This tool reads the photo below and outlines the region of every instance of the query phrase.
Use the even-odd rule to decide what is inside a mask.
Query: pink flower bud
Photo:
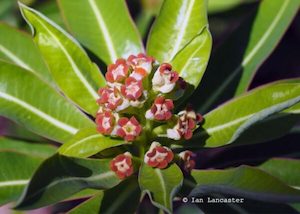
[[[117,87],[111,88],[107,87],[105,88],[100,88],[98,94],[99,92],[100,97],[101,98],[97,100],[98,104],[102,105],[107,108],[111,110],[114,110],[123,103],[123,99],[119,90]]]
[[[153,142],[149,150],[145,155],[144,160],[145,163],[152,167],[156,167],[162,169],[166,168],[171,161],[173,160],[174,156],[173,152],[168,147],[162,146],[157,142]]]
[[[139,136],[142,130],[142,127],[133,115],[130,119],[129,119],[125,117],[119,119],[118,123],[119,127],[116,134],[120,137],[124,138],[126,141],[130,142],[135,140],[135,138]]]
[[[165,99],[164,97],[160,96],[156,98],[152,106],[146,113],[145,117],[148,119],[155,119],[161,121],[169,120],[172,116],[172,111],[174,107],[173,101],[170,99]]]
[[[143,79],[146,75],[150,74],[152,69],[152,65],[154,61],[154,58],[144,55],[146,54],[141,53],[136,56],[132,55],[128,57],[128,63],[132,66],[133,70],[132,74],[129,76],[131,76],[137,80],[139,80]]]
[[[129,71],[129,67],[125,59],[118,59],[115,64],[113,64],[109,65],[107,71],[105,75],[107,81],[111,83],[118,82],[122,82],[128,75]]]
[[[182,111],[178,113],[179,119],[178,117],[178,121],[176,125],[173,129],[168,129],[167,132],[167,136],[172,139],[177,140],[183,138],[187,140],[191,139],[193,135],[193,132],[196,127],[196,125],[202,121],[203,119],[202,115],[200,114],[198,114],[190,108],[187,108],[187,110]]]
[[[157,70],[154,75],[152,81],[153,90],[156,91],[163,93],[167,93],[171,92],[174,88],[179,78],[178,72],[172,71],[172,67],[170,64],[164,63],[157,69]]]
[[[111,134],[112,131],[114,127],[115,123],[115,118],[112,112],[110,111],[104,111],[103,113],[99,113],[96,118],[97,130],[102,134],[107,135]]]
[[[131,154],[128,152],[124,153],[117,156],[110,162],[110,169],[115,172],[117,176],[121,179],[128,177],[133,174],[132,158]]]
[[[184,151],[180,153],[179,152],[179,156],[182,160],[184,165],[183,165],[185,170],[188,172],[189,172],[193,169],[194,169],[196,164],[194,160],[191,159],[196,156],[193,152],[186,150],[188,151]]]
[[[142,82],[135,79],[131,77],[128,77],[125,82],[125,85],[122,85],[121,89],[122,95],[126,97],[127,99],[132,100],[136,100],[142,96],[143,92]]]

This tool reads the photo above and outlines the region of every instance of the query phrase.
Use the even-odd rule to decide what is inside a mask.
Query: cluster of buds
[[[159,65],[155,59],[144,54],[139,54],[136,56],[132,55],[125,59],[118,59],[114,64],[109,65],[105,76],[108,85],[98,90],[99,98],[97,102],[100,106],[96,116],[97,129],[100,134],[124,139],[127,142],[137,142],[131,145],[139,145],[149,148],[143,156],[144,162],[149,166],[162,169],[166,168],[173,160],[175,155],[171,149],[155,141],[159,136],[152,132],[158,126],[173,127],[165,129],[165,136],[172,140],[190,139],[198,125],[202,120],[202,116],[196,113],[190,107],[174,115],[174,98],[179,99],[186,89],[188,84],[179,75],[170,64],[166,63]],[[128,152],[116,156],[111,162],[111,170],[115,172],[120,179],[130,176],[133,172],[132,159],[132,155]],[[192,153],[187,152],[179,155],[184,163],[184,169],[188,171],[192,169],[195,165],[192,159]],[[139,140],[150,141],[141,143]]]

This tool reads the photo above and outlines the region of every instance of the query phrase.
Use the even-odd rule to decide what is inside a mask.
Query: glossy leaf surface
[[[270,54],[276,46],[285,32],[293,18],[297,12],[300,4],[299,0],[291,0],[281,1],[265,0],[260,3],[258,7],[253,10],[251,14],[223,44],[219,46],[217,50],[212,54],[208,68],[203,78],[200,86],[192,98],[202,101],[200,102],[194,102],[194,106],[201,112],[204,113],[229,99],[246,91],[256,71],[261,64]]]
[[[99,213],[99,212],[101,205],[103,197],[103,192],[101,192],[99,193],[85,201],[69,211],[68,214],[80,214],[84,213],[95,214]]]
[[[198,35],[179,52],[172,61],[171,63],[174,69],[178,72],[180,76],[184,78],[184,80],[191,84],[196,88],[200,82],[205,71],[209,59],[212,43],[212,39],[209,31],[207,27],[205,27],[202,32]]]
[[[149,194],[152,203],[156,206],[170,213],[172,212],[173,205],[172,204],[172,200],[175,195],[181,186],[183,181],[183,176],[181,171],[179,167],[175,164],[173,164],[169,167],[165,169],[157,169],[147,166],[145,163],[141,168],[139,174],[139,182],[141,190]]]
[[[54,154],[56,150],[57,149],[53,146],[34,143],[17,140],[10,139],[8,138],[0,137],[0,151],[7,151],[16,152],[28,155],[44,158],[46,158]]]
[[[198,35],[207,24],[206,4],[207,4],[206,0],[192,0],[188,1],[184,0],[179,0],[175,1],[171,0],[165,0],[163,4],[159,14],[154,23],[148,38],[147,49],[148,54],[156,58],[160,63],[165,62],[170,62],[178,52],[190,42],[194,37]]]
[[[291,186],[296,188],[300,188],[300,161],[296,159],[291,159],[276,158],[268,160],[259,166],[259,168],[275,177],[279,178],[281,180],[285,183]]]
[[[281,81],[264,86],[251,91],[221,106],[205,115],[205,121],[203,125],[199,130],[194,137],[195,141],[193,143],[198,144],[205,143],[205,146],[210,147],[220,146],[231,143],[239,137],[242,133],[244,131],[253,125],[263,120],[276,113],[284,110],[296,104],[300,101],[300,87],[299,80]]]
[[[89,119],[52,88],[33,74],[17,66],[0,61],[0,115],[7,117],[19,123],[28,129],[40,135],[60,142],[64,142],[77,132],[80,128],[93,127],[96,125]]]
[[[13,63],[22,67],[27,70],[31,71],[37,75],[42,79],[48,82],[52,82],[53,81],[50,73],[41,55],[39,50],[34,43],[31,37],[24,32],[19,31],[14,28],[0,22],[0,58]]]
[[[44,161],[35,173],[25,191],[17,206],[18,209],[32,209],[52,204],[64,199],[86,188],[105,189],[111,188],[119,183],[120,179],[116,176],[114,172],[110,171],[109,164],[110,160],[84,159],[66,157],[57,154]]]
[[[246,166],[242,166],[237,168],[222,170],[192,170],[192,176],[195,180],[198,186],[192,191],[190,195],[199,195],[207,193],[220,193],[229,194],[251,198],[256,200],[260,200],[274,202],[295,202],[300,200],[300,191],[289,186],[285,184],[278,179],[258,169],[251,167]]]
[[[70,30],[79,40],[83,44],[107,64],[113,63],[117,58],[124,57],[128,57],[129,55],[144,52],[142,43],[136,28],[129,14],[126,4],[124,0],[114,0],[114,3],[109,3],[105,0],[78,0],[74,1],[64,0],[59,0],[60,9]]]
[[[82,203],[73,209],[69,212],[70,214],[93,213],[101,213],[105,214],[118,213],[135,213],[140,200],[140,191],[136,177],[133,177],[126,179],[116,186],[111,189],[98,193],[93,197]]]
[[[95,128],[91,128],[93,129],[85,129],[80,131],[69,141],[62,146],[60,147],[59,152],[61,154],[69,156],[80,157],[88,157],[93,155],[108,148],[115,147],[121,145],[126,144],[126,142],[122,140],[118,139],[113,139],[107,136],[102,136],[104,135],[99,134]]]
[[[61,28],[53,23],[43,15],[36,11],[21,4],[21,10],[24,17],[31,27],[34,35],[34,40],[40,49],[48,65],[53,77],[57,84],[64,94],[74,102],[81,108],[92,115],[96,114],[98,107],[96,103],[98,96],[97,92],[98,88],[105,85],[105,81],[103,76],[95,64],[91,62],[87,55],[77,42]]]
[[[29,155],[16,152],[8,151],[0,151],[0,169],[1,167],[0,174],[0,206],[9,202],[16,201],[21,194],[23,189],[28,182],[33,173],[37,168],[43,159],[39,157],[29,156]]]
[[[300,105],[299,103],[281,112],[271,116],[248,127],[245,128],[239,135],[235,137],[235,144],[257,143],[264,142],[278,138],[283,136],[291,132],[294,126],[299,122],[300,118]],[[262,132],[257,130],[265,130]]]

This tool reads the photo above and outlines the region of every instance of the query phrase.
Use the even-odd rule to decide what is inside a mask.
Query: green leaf
[[[211,35],[207,27],[205,27],[202,32],[198,35],[179,52],[171,62],[175,70],[179,72],[180,76],[184,78],[184,80],[191,84],[196,88],[200,82],[205,71],[209,58],[212,44],[212,40]]]
[[[44,2],[46,3],[36,5],[35,9],[43,14],[51,20],[63,28],[65,28],[65,26],[59,10],[58,5],[56,1],[50,1],[48,2]]]
[[[21,4],[20,5],[21,12],[32,29],[34,36],[34,40],[40,49],[42,54],[48,65],[54,79],[64,94],[68,97],[80,107],[88,113],[92,115],[96,114],[98,107],[96,101],[98,98],[97,89],[105,85],[105,80],[103,76],[99,71],[96,65],[91,62],[87,55],[77,42],[61,28],[53,23],[43,15],[36,11]]]
[[[62,96],[51,87],[31,73],[17,66],[0,61],[0,115],[7,117],[19,123],[35,133],[60,142],[64,142],[76,133],[80,128],[95,127],[94,123],[90,120],[71,104]]]
[[[150,167],[145,164],[144,163],[141,167],[139,174],[139,184],[142,191],[146,192],[149,196],[153,204],[171,214],[173,207],[172,202],[173,198],[181,186],[183,181],[183,176],[181,171],[179,167],[175,164],[173,164],[169,167],[165,169],[161,169],[155,168]]]
[[[24,32],[18,31],[18,30],[3,23],[0,23],[0,59],[3,59],[25,68],[25,69],[34,73],[44,80],[53,84],[53,80],[49,71],[38,49],[34,43],[31,37]]]
[[[53,146],[52,146],[45,144],[46,145],[41,144],[33,143],[22,141],[10,139],[8,138],[0,137],[0,151],[9,151],[21,153],[27,155],[35,156],[37,157],[46,158],[54,154],[56,150],[57,149]]]
[[[89,49],[107,64],[113,63],[118,58],[123,57],[127,57],[131,54],[135,54],[143,52],[143,46],[141,40],[130,16],[124,0],[114,0],[113,4],[103,0],[78,0],[74,1],[64,0],[59,0],[58,2],[62,13],[65,19],[66,23],[79,41]]]
[[[93,155],[108,148],[115,147],[121,145],[126,144],[126,142],[122,140],[118,139],[115,139],[105,136],[102,135],[97,132],[96,128],[92,128],[94,129],[85,129],[80,131],[69,141],[62,146],[60,148],[58,152],[61,154],[68,156],[81,157],[88,157]]]
[[[244,144],[259,143],[264,142],[278,138],[283,136],[291,132],[294,126],[299,122],[300,118],[300,105],[299,103],[281,112],[271,116],[248,127],[245,128],[241,134],[237,135],[234,144]],[[265,130],[262,132],[257,130]]]
[[[101,208],[99,213],[103,213],[107,214],[118,213],[127,214],[136,213],[140,201],[141,193],[139,186],[138,181],[136,177],[130,177],[118,185],[111,189],[107,190],[104,191],[104,196],[102,202]]]
[[[281,180],[285,183],[295,188],[299,189],[300,187],[300,160],[292,159],[275,158],[268,160],[259,166],[260,169],[270,174],[275,177],[279,178]]]
[[[86,188],[103,189],[111,188],[119,183],[120,179],[116,176],[114,172],[110,170],[109,164],[110,160],[84,159],[74,158],[63,156],[56,154],[42,163],[42,164],[35,173],[25,191],[16,208],[24,210],[38,208],[58,202]]]
[[[136,177],[132,177],[123,181],[118,185],[112,188],[99,193],[93,197],[82,203],[73,209],[69,212],[70,214],[93,213],[97,214],[98,213],[106,214],[117,213],[127,214],[135,213],[140,200],[140,191],[137,179]]]
[[[295,202],[300,200],[300,191],[296,189],[290,187],[271,175],[256,168],[245,166],[240,166],[240,167],[231,169],[221,170],[193,170],[191,173],[197,184],[197,186],[190,194],[190,196],[198,196],[202,194],[213,193],[219,193],[235,195],[253,199],[258,200],[274,202]]]
[[[206,11],[207,1],[205,0],[192,0],[188,1],[184,0],[179,0],[175,1],[171,0],[165,0],[163,4],[159,14],[155,21],[148,38],[147,46],[147,50],[148,54],[155,57],[160,63],[165,62],[170,62],[180,50],[184,47],[196,36],[201,33],[202,29],[208,24]]]
[[[220,146],[234,142],[242,133],[250,127],[274,114],[294,105],[300,101],[300,85],[298,79],[292,80],[280,81],[257,88],[220,106],[216,109],[210,112],[204,116],[205,120],[204,124],[196,133],[191,144],[198,144],[205,143],[205,147],[213,147]]]
[[[92,214],[98,214],[100,209],[103,197],[103,193],[101,190],[101,192],[90,198],[77,206],[68,212],[68,214],[81,214],[85,213]]]
[[[265,0],[260,2],[259,6],[240,26],[214,53],[211,57],[208,68],[202,80],[201,85],[196,92],[193,97],[202,102],[193,102],[200,112],[205,112],[225,101],[246,91],[256,71],[262,63],[270,54],[274,49],[287,29],[293,18],[297,12],[300,4],[299,0],[273,1],[275,0]]]
[[[35,157],[20,153],[16,152],[8,151],[0,151],[0,169],[1,167],[0,174],[0,206],[7,203],[17,200],[26,184],[28,183],[31,176],[43,159],[39,157]]]

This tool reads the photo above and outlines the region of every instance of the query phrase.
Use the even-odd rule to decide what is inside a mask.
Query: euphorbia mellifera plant
[[[169,146],[174,140],[191,139],[194,131],[202,120],[202,116],[189,107],[181,111],[177,114],[173,114],[174,104],[184,94],[188,84],[176,71],[172,70],[172,65],[167,63],[160,64],[153,58],[141,53],[136,56],[130,55],[127,60],[123,59],[116,60],[115,64],[109,65],[106,75],[107,86],[99,89],[99,96],[98,103],[100,107],[97,113],[96,119],[97,129],[101,134],[112,137],[124,139],[129,144],[138,147],[137,151],[142,152],[138,156],[143,159],[145,164],[152,167],[162,169],[167,168],[174,158],[174,153],[169,147],[163,146],[157,141],[160,137],[164,137],[168,140],[163,142]],[[133,174],[132,155],[128,150],[124,154],[120,154],[111,161],[110,166],[113,171],[122,179]],[[189,151],[184,151],[178,156],[178,160],[182,155],[182,160],[185,164],[185,168],[191,170],[194,164],[190,164],[192,153]],[[156,128],[161,132],[157,133]]]
[[[145,48],[123,0],[57,0],[65,24],[61,28],[35,9],[20,4],[20,9],[33,34],[33,38],[0,23],[0,115],[14,120],[33,132],[47,139],[54,147],[25,143],[6,138],[0,139],[0,205],[16,201],[14,209],[27,210],[80,199],[69,213],[144,213],[145,208],[151,212],[188,212],[192,209],[197,211],[206,210],[206,204],[192,203],[208,196],[225,199],[228,195],[252,200],[285,203],[298,202],[300,193],[296,186],[300,185],[297,171],[299,160],[272,159],[254,166],[243,166],[244,162],[206,169],[199,160],[199,153],[204,155],[208,148],[215,148],[218,152],[231,146],[269,141],[287,134],[298,121],[300,94],[299,79],[284,80],[262,86],[249,91],[248,88],[256,69],[272,50],[297,11],[299,1],[280,1],[266,0],[260,1],[257,15],[250,18],[228,39],[229,43],[219,47],[206,70],[211,51],[212,41],[207,18],[207,0],[165,0],[148,35]],[[246,41],[238,41],[245,35],[244,26],[249,26],[249,21],[254,21]],[[236,210],[248,209],[241,204],[235,204]],[[241,44],[248,44],[246,49],[241,52]],[[220,50],[225,51],[225,55],[220,55]]]

